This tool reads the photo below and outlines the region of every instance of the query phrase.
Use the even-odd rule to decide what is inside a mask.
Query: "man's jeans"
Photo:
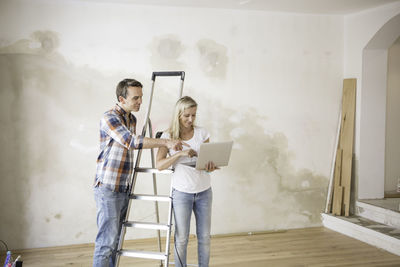
[[[193,209],[196,220],[196,233],[198,241],[198,261],[199,267],[209,267],[210,249],[210,237],[211,217],[212,195],[212,189],[210,188],[202,192],[193,194],[181,192],[177,190],[173,189],[172,198],[173,196],[173,207],[175,222],[175,247],[174,251],[175,259],[175,266],[180,267],[186,267],[187,248],[190,229],[190,223],[192,211]]]
[[[110,190],[101,186],[99,186],[94,188],[94,193],[97,209],[97,220],[98,232],[95,243],[93,266],[96,267],[114,267],[115,265],[116,250],[118,243],[121,225],[126,215],[129,199],[126,193],[113,192]]]

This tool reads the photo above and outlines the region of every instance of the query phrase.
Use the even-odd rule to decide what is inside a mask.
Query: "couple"
[[[124,79],[117,85],[116,94],[118,102],[114,108],[104,113],[100,123],[100,151],[97,161],[97,168],[94,186],[94,193],[97,209],[97,220],[98,232],[95,243],[93,267],[114,266],[119,236],[119,230],[127,212],[129,197],[127,193],[129,188],[129,178],[133,171],[134,149],[158,148],[157,159],[157,168],[161,170],[174,166],[176,171],[172,174],[172,188],[173,207],[175,222],[175,244],[174,248],[175,266],[186,266],[186,258],[191,214],[193,209],[196,220],[196,228],[198,243],[198,259],[200,267],[205,267],[209,265],[210,249],[210,234],[212,193],[209,173],[217,169],[213,162],[209,162],[202,171],[179,164],[196,155],[201,143],[209,142],[209,133],[203,128],[194,126],[198,104],[191,98],[187,96],[180,98],[176,104],[173,118],[169,129],[163,133],[160,139],[148,138],[136,134],[136,118],[131,112],[139,111],[142,101],[142,85],[139,81],[132,79]]]

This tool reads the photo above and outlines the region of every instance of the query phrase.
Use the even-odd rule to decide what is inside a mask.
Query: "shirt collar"
[[[118,102],[115,106],[114,110],[123,117],[127,120],[130,121],[134,121],[136,124],[136,117],[131,113],[128,114],[122,107],[118,105]]]
[[[123,116],[126,116],[127,112],[120,106],[117,104],[116,104],[115,108],[116,112],[117,112]]]

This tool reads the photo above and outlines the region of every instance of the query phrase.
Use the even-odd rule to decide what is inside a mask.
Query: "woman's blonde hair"
[[[169,128],[168,131],[170,135],[170,138],[176,140],[180,138],[180,118],[184,111],[186,109],[194,107],[197,107],[197,103],[192,98],[188,96],[184,96],[178,100],[175,106],[175,108],[172,120]]]

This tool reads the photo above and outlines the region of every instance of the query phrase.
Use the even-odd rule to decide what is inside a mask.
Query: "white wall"
[[[400,34],[399,17],[395,15],[400,14],[400,3],[396,3],[346,16],[344,22],[344,78],[352,77],[357,79],[356,125],[355,140],[355,157],[356,197],[361,199],[366,198],[380,198],[384,197],[385,141],[386,95],[387,49],[391,46]],[[389,27],[383,27],[389,22]],[[395,20],[390,22],[391,18]]]
[[[388,53],[388,64],[387,95],[386,118],[386,132],[385,155],[385,192],[391,192],[396,191],[397,187],[398,179],[400,179],[400,138],[399,140],[400,132],[400,78],[400,38],[398,38],[394,45],[389,48]]]
[[[4,151],[1,155],[0,200],[1,204],[0,235],[13,248],[38,247],[93,242],[96,232],[95,206],[91,186],[94,176],[98,142],[98,124],[101,114],[115,104],[114,89],[117,82],[126,77],[135,77],[145,84],[144,92],[147,97],[151,72],[155,70],[186,70],[185,92],[199,101],[199,124],[209,128],[212,140],[234,139],[235,146],[229,167],[214,174],[212,179],[214,194],[212,234],[306,227],[320,225],[320,213],[324,208],[340,103],[343,74],[343,17],[213,9],[172,8],[121,4],[100,4],[75,1],[20,1],[2,0],[0,4],[0,102],[2,127],[1,144]],[[169,118],[175,95],[168,91],[175,81],[161,81],[157,102],[154,106],[154,124],[161,127]],[[155,215],[150,207],[138,207],[135,211],[137,217],[151,219]],[[167,177],[160,180],[161,192],[167,192],[169,183]],[[128,233],[129,238],[153,236],[146,233]],[[139,189],[149,190],[148,181],[137,184]]]

